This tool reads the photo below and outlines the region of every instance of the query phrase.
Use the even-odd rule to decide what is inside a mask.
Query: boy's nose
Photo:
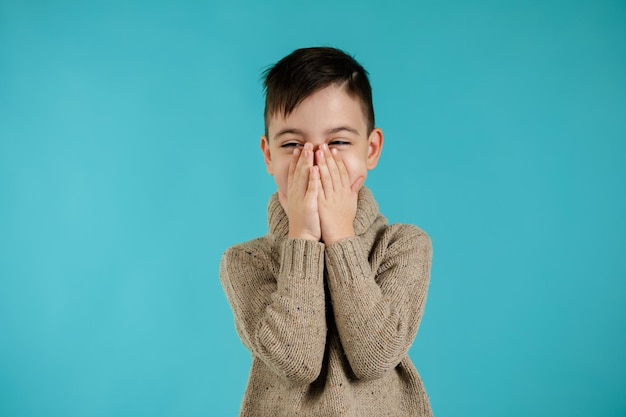
[[[311,149],[312,149],[314,153],[319,149],[321,149],[322,144],[317,144],[317,145],[310,142],[308,143],[311,143]]]

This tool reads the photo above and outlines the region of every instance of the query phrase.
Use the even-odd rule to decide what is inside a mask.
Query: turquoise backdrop
[[[246,384],[250,357],[236,335],[231,312],[217,278],[220,255],[228,247],[266,232],[265,207],[275,184],[265,172],[258,143],[263,130],[261,71],[297,47],[333,45],[351,52],[371,72],[377,121],[387,136],[381,163],[367,180],[389,221],[417,224],[429,233],[434,245],[434,263],[426,313],[410,354],[421,373],[437,417],[626,416],[626,3],[622,1],[316,1],[0,1],[0,417],[236,416]]]

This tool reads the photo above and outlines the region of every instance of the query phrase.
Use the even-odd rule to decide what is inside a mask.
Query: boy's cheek
[[[285,195],[287,195],[288,181],[288,170],[281,170],[274,175],[274,179],[276,184],[279,191]]]
[[[360,163],[352,158],[344,158],[344,163],[346,167],[350,181],[350,183],[354,183],[359,177],[367,175],[367,171],[366,166],[362,163]]]

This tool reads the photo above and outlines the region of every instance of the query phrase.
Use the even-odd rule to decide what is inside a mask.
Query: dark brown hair
[[[356,98],[361,102],[367,125],[368,133],[374,128],[375,124],[371,87],[369,81],[367,72],[353,57],[338,49],[327,47],[314,47],[295,50],[263,73],[265,94],[265,133],[268,134],[268,123],[271,116],[281,114],[286,117],[305,99],[314,93],[331,85],[345,86],[347,94]]]

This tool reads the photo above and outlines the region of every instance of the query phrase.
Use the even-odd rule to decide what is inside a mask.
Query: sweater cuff
[[[327,266],[329,270],[329,274],[338,285],[350,285],[355,277],[368,277],[372,274],[366,252],[362,243],[362,239],[358,236],[341,240],[326,248]]]
[[[281,255],[280,270],[278,282],[278,288],[287,290],[289,292],[296,290],[300,287],[323,282],[324,253],[325,244],[319,242],[305,239],[287,239],[282,242],[281,249]]]

